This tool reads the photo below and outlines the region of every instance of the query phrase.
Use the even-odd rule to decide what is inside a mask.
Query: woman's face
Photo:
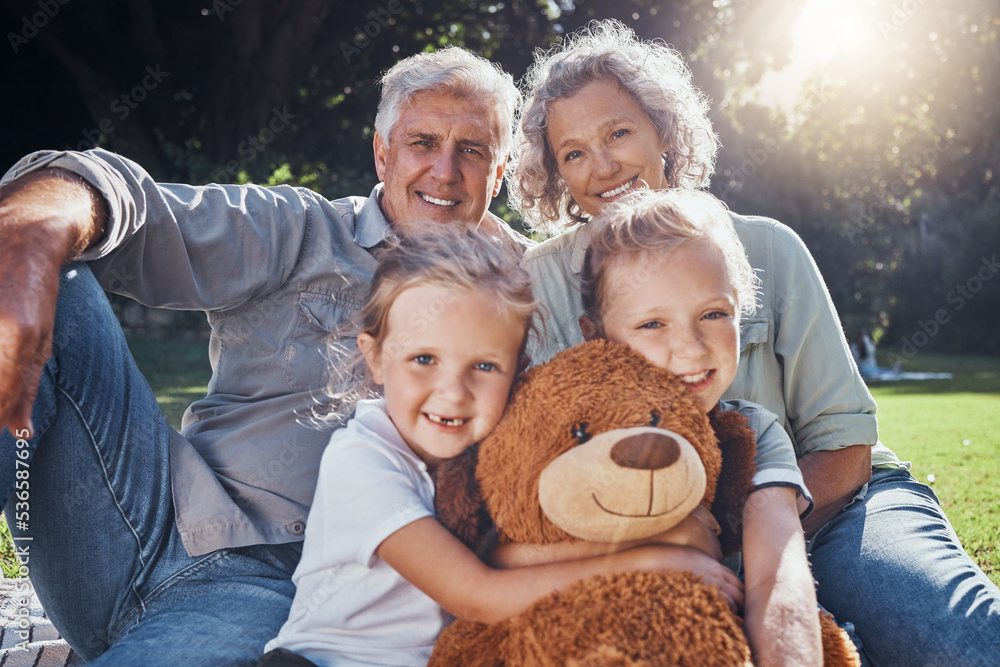
[[[615,82],[596,79],[571,96],[557,100],[550,105],[548,116],[547,138],[556,158],[559,171],[576,203],[590,216],[596,216],[608,204],[630,191],[643,187],[662,189],[667,187],[662,154],[667,148],[653,123],[628,93]]]

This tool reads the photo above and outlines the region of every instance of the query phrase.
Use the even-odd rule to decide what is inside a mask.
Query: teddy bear
[[[707,416],[674,375],[653,366],[627,346],[597,339],[579,345],[524,373],[515,385],[508,408],[492,434],[460,456],[442,465],[437,474],[436,508],[438,519],[480,555],[503,543],[549,544],[574,539],[614,542],[645,539],[674,527],[699,505],[712,512],[721,527],[720,542],[724,555],[740,550],[742,507],[752,489],[754,436],[741,414],[716,410]],[[752,655],[739,618],[718,591],[691,573],[635,572],[586,578],[537,600],[527,610],[505,621],[488,625],[458,620],[447,627],[437,641],[429,666],[572,665],[579,666],[752,665]],[[854,645],[828,614],[820,612],[826,665],[859,665]]]

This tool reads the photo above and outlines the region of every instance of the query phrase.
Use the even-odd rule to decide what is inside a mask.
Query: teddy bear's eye
[[[572,428],[571,432],[573,437],[577,440],[580,446],[590,440],[592,436],[587,432],[588,424],[587,422],[577,422]]]
[[[657,427],[660,422],[661,417],[660,413],[656,410],[651,411],[650,427]]]

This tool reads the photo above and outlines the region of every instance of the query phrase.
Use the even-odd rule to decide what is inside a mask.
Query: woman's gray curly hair
[[[669,148],[664,154],[664,171],[668,187],[706,187],[713,172],[719,144],[708,117],[709,100],[693,83],[690,70],[678,52],[663,42],[639,40],[632,29],[616,20],[594,21],[547,51],[536,50],[535,61],[522,80],[526,98],[515,138],[515,158],[508,175],[508,188],[511,204],[537,232],[556,233],[588,218],[574,200],[559,173],[557,160],[548,142],[546,131],[548,110],[553,102],[571,96],[594,80],[610,80],[620,85],[646,113]]]

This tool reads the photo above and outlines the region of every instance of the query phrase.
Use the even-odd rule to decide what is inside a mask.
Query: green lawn
[[[871,389],[877,402],[880,439],[902,459],[914,463],[911,472],[918,480],[931,484],[968,552],[994,581],[1000,586],[1000,427],[1000,358],[934,355],[922,353],[909,364],[903,369],[954,373],[954,379],[874,384]]]
[[[870,387],[879,405],[880,439],[903,459],[913,461],[913,474],[924,482],[933,474],[933,486],[966,549],[995,582],[1000,584],[1000,453],[1000,358],[933,355],[923,352],[903,369],[954,372],[952,380],[882,383]],[[170,423],[178,428],[186,404],[203,395],[209,374],[205,343],[170,340],[136,340],[130,342],[138,364],[148,378]],[[0,556],[5,574],[9,572],[11,552],[6,524],[0,521]]]
[[[206,340],[188,342],[176,340],[162,340],[143,338],[131,338],[129,344],[137,365],[149,382],[168,421],[175,429],[179,429],[184,411],[192,401],[205,396],[206,388],[211,372],[207,354],[208,346]]]

